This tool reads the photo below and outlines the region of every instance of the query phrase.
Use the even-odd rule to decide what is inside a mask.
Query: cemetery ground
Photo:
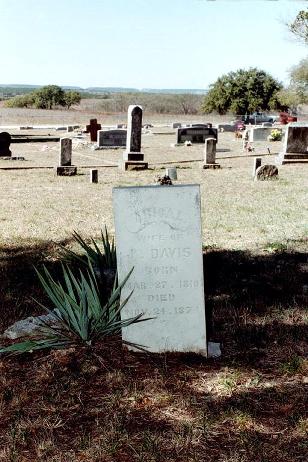
[[[202,170],[203,145],[170,147],[176,141],[172,129],[154,128],[142,136],[143,151],[150,168],[146,171],[123,172],[114,167],[122,155],[122,150],[92,151],[88,144],[73,143],[73,164],[79,168],[76,177],[56,177],[51,169],[58,161],[58,143],[11,144],[13,155],[25,156],[26,161],[0,161],[0,167],[32,167],[28,169],[0,170],[1,187],[0,246],[0,332],[18,319],[42,313],[33,299],[47,302],[33,268],[45,264],[54,275],[59,274],[62,254],[59,244],[79,251],[72,238],[73,229],[87,239],[93,237],[99,243],[100,230],[106,225],[112,235],[114,230],[111,196],[113,186],[153,184],[157,175],[163,175],[166,166],[178,166],[178,184],[201,184],[206,310],[209,318],[213,318],[208,339],[222,343],[222,357],[209,359],[191,354],[152,354],[127,352],[116,338],[93,349],[84,347],[0,359],[0,461],[24,462],[43,461],[54,462],[93,461],[145,461],[289,462],[306,461],[308,424],[307,413],[307,362],[306,358],[308,282],[307,237],[307,166],[279,166],[279,180],[258,182],[252,180],[252,158],[242,151],[242,143],[231,133],[219,133],[217,160],[221,165],[221,170]],[[273,163],[282,143],[258,143],[254,155],[262,155],[262,162]],[[52,119],[47,119],[45,111],[29,111],[29,119],[13,119],[6,123],[57,123],[60,116],[52,111]],[[65,122],[88,122],[91,115],[61,111],[61,117],[75,117]],[[99,184],[89,184],[89,166],[99,166]],[[100,123],[125,122],[125,116],[116,120],[92,114]],[[154,116],[143,122],[163,123],[177,118]],[[198,121],[206,118],[195,116],[179,120]]]

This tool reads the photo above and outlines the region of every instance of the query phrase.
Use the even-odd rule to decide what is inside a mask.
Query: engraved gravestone
[[[130,105],[128,109],[127,139],[126,140],[126,149],[123,154],[123,160],[120,164],[120,168],[126,170],[131,168],[134,169],[148,169],[148,163],[144,161],[144,155],[141,151],[142,120],[143,111],[141,106],[137,105]]]
[[[7,132],[1,132],[0,135],[0,157],[9,157],[11,156],[11,152],[9,148],[10,147],[11,139],[11,135]]]
[[[196,127],[180,128],[177,129],[177,144],[184,143],[187,141],[194,143],[204,143],[205,139],[214,137],[217,141],[218,136],[217,135],[218,130],[216,128],[199,126],[194,126]]]
[[[294,122],[287,125],[285,134],[283,148],[282,152],[277,156],[276,161],[279,164],[298,163],[307,165],[308,161],[308,124],[301,122]]]
[[[123,319],[144,313],[145,317],[155,318],[123,329],[123,340],[143,345],[151,352],[178,351],[187,351],[207,354],[202,251],[200,206],[200,185],[177,185],[172,187],[168,186],[119,187],[113,189],[113,199],[117,248],[117,260],[119,280],[123,280],[130,270],[134,268],[132,274],[122,290],[121,299],[123,300],[134,290],[121,315]]]
[[[220,168],[220,164],[216,164],[216,139],[214,138],[207,138],[206,140],[205,138],[204,159],[203,168],[206,169],[216,169]]]
[[[142,123],[142,107],[137,105],[130,105],[128,109],[128,122],[127,135],[126,152],[129,156],[130,153],[137,153],[141,156],[141,145]],[[126,159],[129,160],[131,159]]]
[[[125,147],[126,145],[127,130],[123,129],[116,129],[112,130],[99,130],[98,133],[98,147],[107,148],[114,148]]]
[[[272,128],[266,127],[254,127],[256,128],[252,128],[249,132],[249,141],[251,142],[262,141],[266,141],[269,135],[271,135]]]
[[[71,166],[72,152],[72,139],[68,138],[61,138],[60,141],[60,151],[59,166]]]

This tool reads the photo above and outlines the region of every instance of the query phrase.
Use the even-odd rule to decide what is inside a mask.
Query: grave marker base
[[[148,169],[148,162],[140,161],[126,161],[124,160],[120,162],[119,167],[120,169],[125,171],[128,170],[144,170]]]
[[[123,154],[123,160],[126,161],[143,161],[144,159],[144,154],[139,152],[126,152],[126,150]]]
[[[220,164],[215,163],[213,164],[203,164],[203,167],[201,168],[206,169],[219,169],[221,168]]]
[[[294,164],[308,164],[308,152],[307,154],[299,153],[286,153],[282,152],[275,158],[275,162],[277,165]]]
[[[56,166],[55,172],[57,176],[73,176],[77,174],[77,167],[75,166],[58,166],[57,168]]]
[[[0,156],[0,160],[5,160],[20,161],[25,161],[25,158],[20,156],[20,157],[15,156],[11,156],[3,157]]]

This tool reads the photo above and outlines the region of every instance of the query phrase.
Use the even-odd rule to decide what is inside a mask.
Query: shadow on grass
[[[296,319],[291,319],[294,314],[294,310],[303,308],[307,300],[306,286],[307,282],[307,254],[304,249],[308,247],[305,241],[292,242],[304,251],[287,251],[283,248],[276,250],[274,245],[269,245],[269,251],[258,254],[242,251],[207,250],[204,254],[204,271],[205,289],[209,336],[216,340],[226,339],[227,330],[232,337],[237,333],[240,348],[250,343],[257,347],[263,347],[271,340],[272,330],[276,330],[278,342],[282,342],[288,334],[295,339],[302,338],[305,333],[304,325],[296,325]],[[288,323],[286,318],[293,309]]]
[[[31,244],[27,243],[24,245],[20,244],[15,246],[0,246],[0,332],[13,323],[18,320],[28,316],[41,314],[42,311],[32,298],[42,301],[46,301],[46,297],[33,267],[40,268],[43,264],[52,272],[58,271],[60,267],[59,257],[60,251],[60,247],[52,241],[35,241]],[[61,241],[61,245],[67,245],[72,239]]]
[[[0,423],[3,447],[12,448],[20,455],[31,453],[34,461],[38,456],[38,446],[43,447],[46,436],[55,443],[47,450],[56,457],[63,452],[74,450],[70,460],[80,456],[87,460],[99,460],[103,453],[107,460],[131,461],[220,462],[304,462],[306,455],[305,419],[306,395],[297,358],[303,356],[302,346],[307,338],[301,312],[305,299],[302,286],[306,283],[303,268],[307,261],[306,253],[282,250],[268,254],[217,250],[207,250],[204,256],[205,282],[207,309],[213,312],[213,328],[211,337],[223,343],[223,356],[215,360],[186,354],[147,355],[128,352],[118,347],[90,352],[77,348],[63,352],[39,353],[11,359],[3,363],[1,391],[4,417]],[[1,321],[4,327],[25,315],[36,314],[37,309],[31,297],[44,301],[44,296],[33,268],[44,264],[54,273],[59,270],[58,247],[53,243],[45,241],[31,245],[0,248],[1,302]],[[95,459],[93,454],[96,450],[103,452]],[[9,460],[19,460],[13,453]]]

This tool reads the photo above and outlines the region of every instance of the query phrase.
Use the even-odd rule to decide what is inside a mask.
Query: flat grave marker
[[[98,147],[103,148],[119,148],[124,147],[126,146],[127,130],[123,129],[116,129],[112,130],[99,130],[98,133]]]
[[[189,141],[193,143],[204,143],[205,139],[214,137],[217,142],[218,134],[217,136],[218,129],[204,126],[195,126],[197,127],[179,128],[177,130],[177,144],[185,143],[185,141]]]
[[[120,314],[123,319],[144,313],[146,317],[154,317],[154,319],[132,325],[123,330],[123,340],[143,345],[151,352],[178,351],[194,352],[207,355],[206,328],[204,294],[200,201],[200,185],[177,185],[170,186],[117,187],[113,189],[113,200],[119,281],[123,280],[132,268],[134,269],[121,294],[122,301],[133,291],[132,295]]]

